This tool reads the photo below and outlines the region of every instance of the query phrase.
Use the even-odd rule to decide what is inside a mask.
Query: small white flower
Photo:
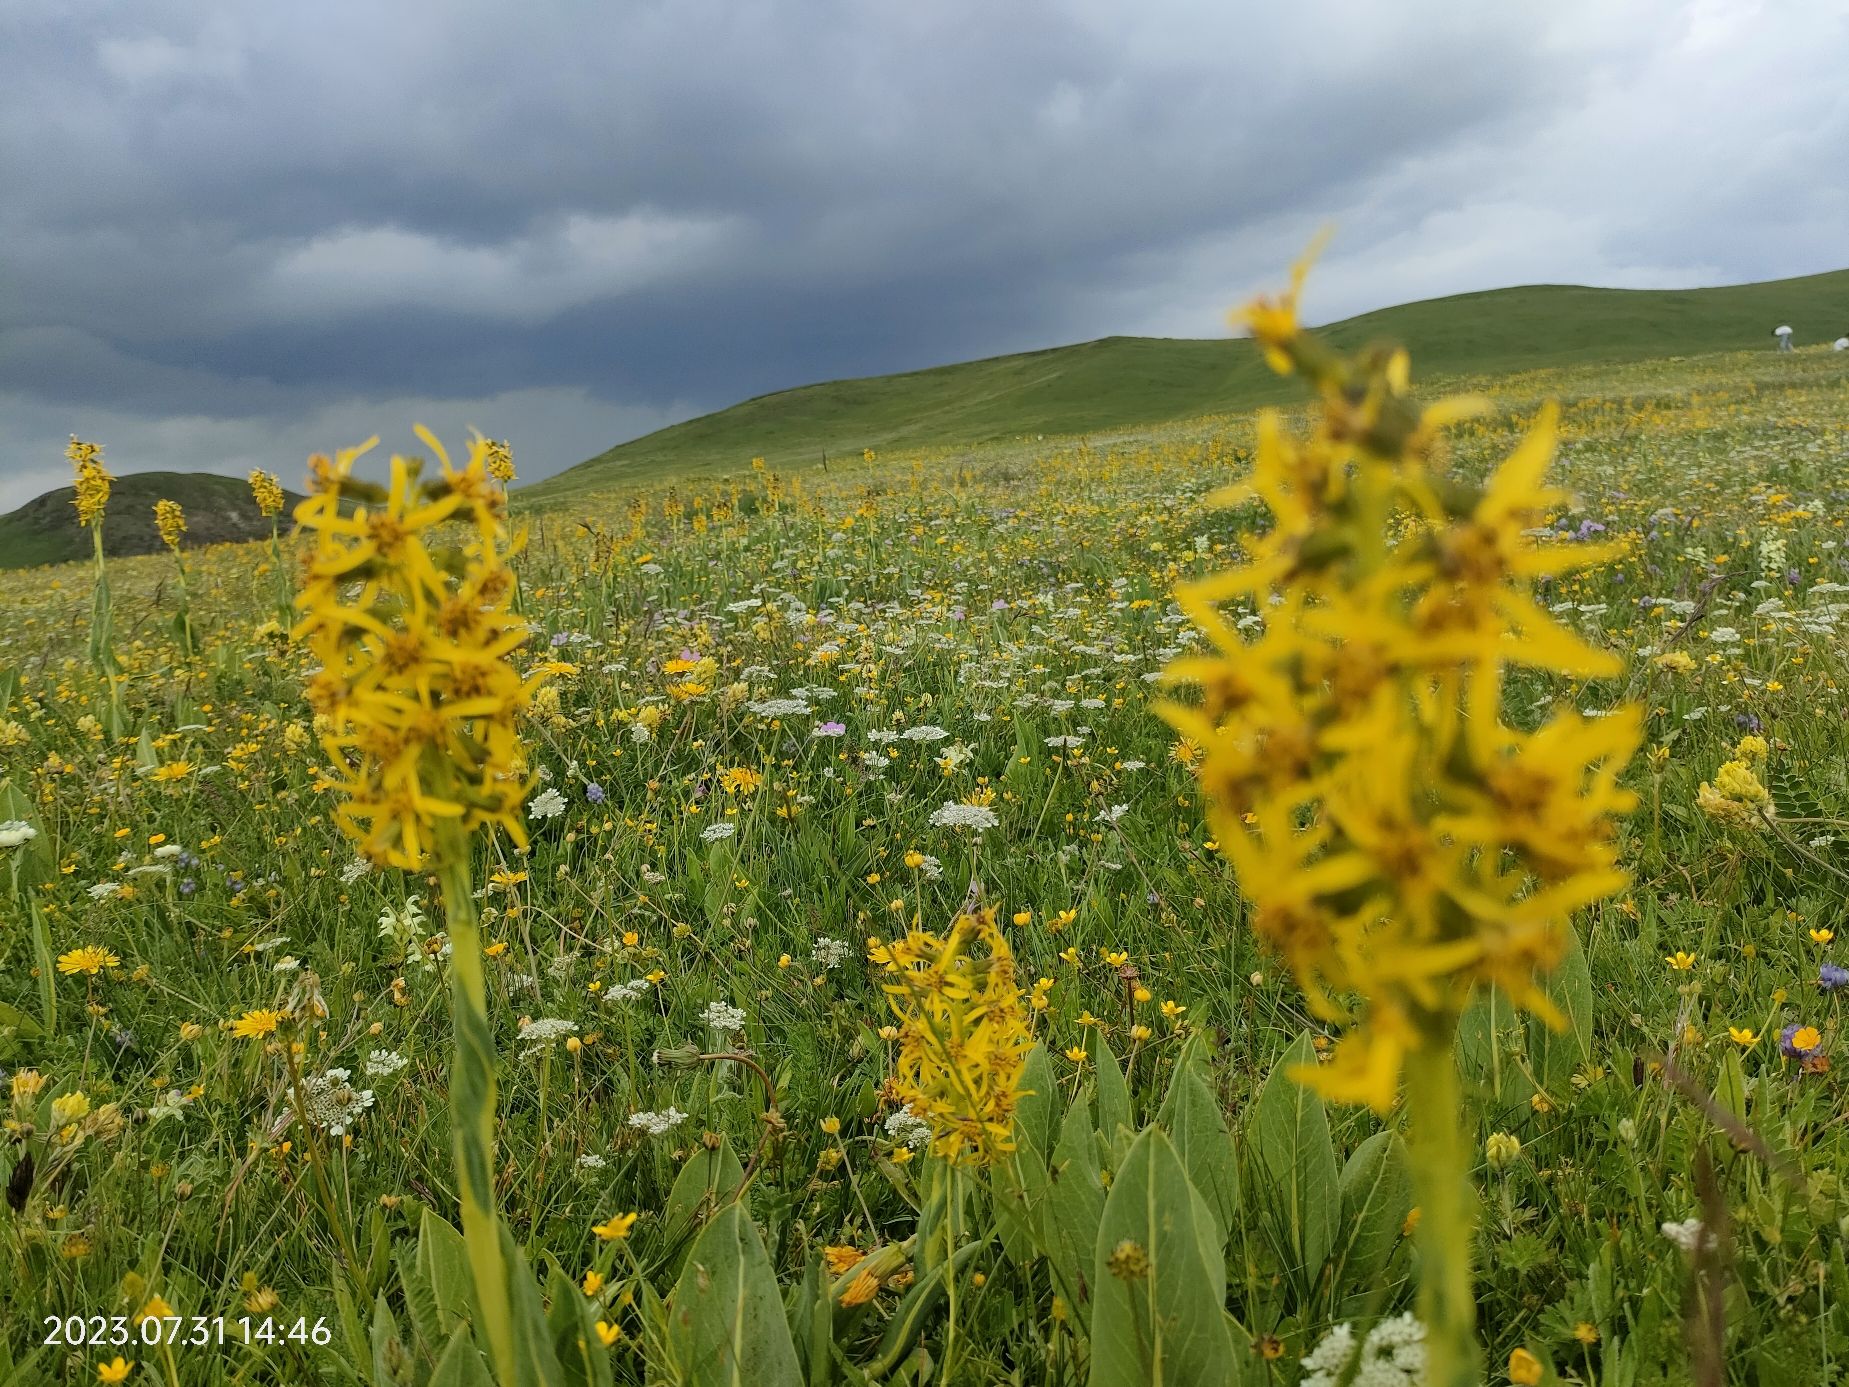
[[[563,814],[567,806],[565,798],[557,788],[548,788],[532,799],[528,806],[528,818],[533,819],[550,819]]]
[[[1714,1240],[1700,1218],[1693,1217],[1680,1222],[1663,1222],[1659,1230],[1665,1237],[1684,1251],[1693,1254],[1702,1243],[1712,1246]]]
[[[729,1035],[742,1030],[746,1019],[746,1013],[741,1009],[719,1000],[707,1004],[701,1013],[702,1020],[714,1030]]]
[[[969,828],[979,833],[999,825],[999,818],[986,806],[971,805],[953,802],[947,802],[929,816],[929,823],[934,827]]]
[[[22,847],[37,837],[37,829],[24,820],[9,820],[0,823],[0,850]]]
[[[852,951],[849,945],[844,941],[833,937],[824,936],[817,938],[812,948],[811,959],[825,971],[837,967],[848,958]]]
[[[686,1120],[687,1115],[671,1105],[670,1108],[662,1112],[651,1112],[645,1111],[632,1114],[627,1124],[652,1136],[661,1136],[672,1130]]]
[[[727,821],[716,821],[702,830],[700,836],[702,840],[710,843],[730,838],[735,835],[737,826],[735,822]]]
[[[407,1058],[397,1052],[376,1047],[370,1053],[364,1065],[365,1071],[369,1077],[382,1078],[396,1074],[407,1066],[409,1062]]]
[[[100,882],[88,888],[87,893],[92,899],[100,901],[114,897],[122,890],[122,884],[114,882]]]
[[[915,1115],[907,1105],[891,1115],[885,1120],[884,1129],[888,1137],[897,1144],[906,1146],[915,1150],[923,1147],[930,1137],[930,1127],[926,1122]]]
[[[573,1021],[557,1018],[542,1018],[537,1020],[525,1021],[519,1026],[518,1035],[525,1048],[523,1054],[530,1056],[548,1048],[555,1042],[578,1031],[578,1025]]]
[[[908,729],[900,735],[906,740],[921,742],[932,742],[948,738],[951,734],[942,727],[929,724],[921,724]]]

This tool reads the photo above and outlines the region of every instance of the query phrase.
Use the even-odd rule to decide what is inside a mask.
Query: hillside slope
[[[1091,342],[898,374],[821,383],[761,396],[622,444],[519,493],[523,501],[548,504],[597,487],[668,474],[739,471],[757,454],[776,467],[814,466],[827,454],[951,445],[1030,434],[1070,434],[1112,430],[1293,400],[1298,393],[1269,373],[1247,341],[1110,337]],[[1377,340],[1395,340],[1410,348],[1420,377],[1501,373],[1550,366],[1773,347],[1772,328],[1789,322],[1801,348],[1849,332],[1849,270],[1792,279],[1692,290],[1623,290],[1547,284],[1469,293],[1392,307],[1328,325],[1322,331],[1339,346],[1353,347]]]
[[[216,474],[161,472],[127,474],[114,479],[104,523],[105,549],[111,555],[152,553],[162,547],[153,519],[154,501],[171,498],[182,505],[188,526],[184,547],[263,538],[270,534],[270,522],[259,514],[246,480]],[[15,568],[85,559],[93,553],[90,536],[77,522],[71,486],[44,493],[0,519],[0,568]],[[290,508],[302,498],[286,492]]]

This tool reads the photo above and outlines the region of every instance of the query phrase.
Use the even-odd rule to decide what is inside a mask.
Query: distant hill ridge
[[[813,466],[823,454],[967,444],[1024,435],[1102,432],[1251,408],[1298,398],[1298,393],[1267,370],[1248,341],[1109,337],[1089,342],[896,374],[815,384],[763,395],[613,447],[575,467],[516,492],[518,501],[551,505],[602,487],[670,475],[738,471],[759,454],[775,467]],[[1849,270],[1760,283],[1684,290],[1626,290],[1564,285],[1536,285],[1460,294],[1391,307],[1327,325],[1319,331],[1345,349],[1387,339],[1409,347],[1419,376],[1497,374],[1538,368],[1774,347],[1773,328],[1790,323],[1800,348],[1849,333]]]
[[[104,523],[105,551],[112,556],[152,553],[163,547],[154,523],[153,506],[156,500],[171,499],[181,503],[187,523],[184,548],[268,537],[271,522],[258,511],[246,480],[215,474],[154,471],[128,474],[114,478]],[[0,568],[18,568],[90,558],[93,549],[89,535],[77,522],[72,487],[66,486],[41,495],[0,519]],[[302,498],[286,492],[290,508]]]

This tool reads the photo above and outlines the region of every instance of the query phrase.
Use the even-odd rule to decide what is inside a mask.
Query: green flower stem
[[[455,1048],[450,1077],[452,1132],[462,1227],[484,1334],[497,1381],[507,1387],[516,1382],[512,1319],[494,1190],[494,1153],[497,1056],[488,1020],[480,927],[470,877],[469,835],[451,821],[439,828],[437,857],[450,946],[451,1003]]]
[[[1422,1260],[1418,1307],[1426,1331],[1427,1387],[1474,1387],[1481,1381],[1472,1264],[1474,1197],[1469,1181],[1469,1155],[1461,1124],[1461,1097],[1452,1044],[1455,1022],[1438,1035],[1427,1034],[1406,1060],[1407,1109],[1411,1115],[1410,1148],[1419,1189],[1421,1214],[1417,1230]]]

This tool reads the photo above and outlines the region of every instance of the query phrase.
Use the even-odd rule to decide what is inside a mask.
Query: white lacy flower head
[[[350,1084],[351,1072],[344,1068],[330,1068],[322,1073],[303,1080],[305,1114],[312,1124],[325,1128],[331,1135],[344,1135],[366,1110],[372,1106],[374,1096],[372,1090],[357,1090]]]
[[[547,1049],[555,1042],[577,1032],[579,1028],[576,1022],[557,1018],[542,1018],[537,1020],[524,1021],[519,1025],[518,1035],[524,1047],[524,1054],[531,1055]]]
[[[625,1003],[634,1002],[649,991],[651,984],[646,977],[641,977],[610,987],[605,994],[606,1002]]]
[[[339,875],[342,883],[349,886],[354,884],[373,870],[371,862],[362,857],[357,856],[342,868]]]
[[[406,1067],[409,1062],[406,1057],[394,1051],[375,1047],[370,1053],[364,1066],[366,1074],[370,1077],[379,1078],[388,1077],[397,1073]]]
[[[921,724],[907,729],[901,735],[905,740],[921,742],[932,742],[948,738],[951,734],[944,728],[929,724]]]
[[[1425,1368],[1424,1326],[1409,1312],[1374,1325],[1357,1351],[1354,1328],[1345,1322],[1334,1327],[1301,1363],[1304,1371],[1299,1387],[1333,1387],[1346,1382],[1351,1387],[1420,1387]]]
[[[579,1156],[576,1165],[581,1171],[592,1172],[604,1169],[607,1163],[602,1155],[592,1152],[588,1152]]]
[[[1711,1246],[1715,1240],[1700,1218],[1693,1217],[1680,1222],[1663,1222],[1660,1231],[1666,1238],[1686,1252],[1693,1254],[1704,1243]]]
[[[772,698],[746,703],[747,711],[762,717],[777,718],[809,715],[813,711],[809,703],[799,698]]]
[[[37,830],[28,822],[21,820],[9,820],[0,823],[0,850],[19,848],[32,841],[37,835]]]
[[[550,819],[563,814],[567,806],[565,798],[557,788],[548,788],[532,799],[528,806],[528,818],[533,819]]]
[[[992,810],[984,806],[948,802],[930,814],[929,823],[934,827],[969,828],[979,833],[999,825],[999,820]]]
[[[686,1120],[687,1115],[671,1105],[667,1110],[660,1112],[643,1111],[632,1114],[627,1124],[652,1136],[665,1135]]]
[[[737,827],[735,822],[727,821],[715,821],[702,830],[700,836],[703,841],[710,843],[730,838],[735,835]]]
[[[906,1105],[886,1118],[884,1129],[889,1139],[900,1145],[920,1150],[930,1138],[930,1127],[924,1120],[918,1117]]]
[[[701,1013],[702,1020],[714,1030],[726,1034],[732,1034],[742,1030],[747,1015],[742,1009],[721,1001],[715,1001],[707,1004]]]
[[[825,971],[837,967],[848,958],[852,951],[850,946],[842,939],[826,936],[817,938],[812,948],[811,959]]]

